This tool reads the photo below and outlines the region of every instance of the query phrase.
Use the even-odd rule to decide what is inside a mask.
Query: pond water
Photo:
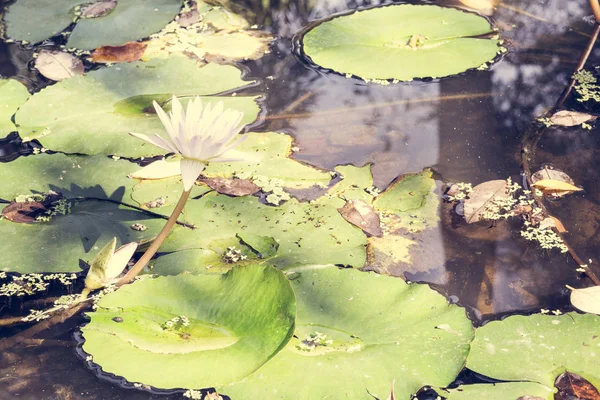
[[[298,59],[293,50],[294,35],[311,21],[350,9],[378,4],[351,0],[298,0],[236,3],[246,9],[249,20],[279,37],[269,54],[259,60],[244,63],[248,78],[260,80],[260,85],[249,90],[265,94],[263,119],[253,129],[259,131],[280,131],[292,134],[298,148],[294,158],[329,170],[341,164],[364,165],[371,162],[375,185],[383,189],[399,175],[431,167],[437,179],[447,182],[481,182],[509,177],[521,183],[521,140],[532,122],[555,104],[566,86],[593,29],[587,0],[508,0],[501,2],[492,16],[507,43],[510,52],[489,71],[477,71],[432,82],[415,82],[386,86],[374,85],[313,69]],[[413,266],[391,271],[412,281],[429,283],[453,301],[467,308],[471,319],[477,325],[508,314],[533,312],[540,308],[568,310],[568,291],[564,285],[582,286],[574,270],[576,266],[568,255],[543,251],[520,237],[517,226],[501,222],[496,226],[456,224],[452,219],[452,207],[443,204],[441,211],[442,226],[425,237],[422,252],[413,257]],[[181,398],[180,394],[165,397],[121,388],[117,382],[100,381],[78,359],[72,347],[16,348],[0,356],[0,399],[128,399]],[[555,129],[541,139],[533,168],[549,163],[569,173],[576,183],[585,188],[585,194],[572,196],[550,204],[550,210],[567,225],[569,242],[584,259],[600,260],[599,232],[600,184],[599,136],[593,131]],[[47,83],[30,69],[31,52],[14,44],[0,44],[0,74],[5,77],[17,77],[35,90]],[[78,320],[45,333],[48,338],[69,340]],[[1,146],[7,159],[20,149],[14,142]],[[597,65],[600,52],[597,48],[591,54],[589,65]]]

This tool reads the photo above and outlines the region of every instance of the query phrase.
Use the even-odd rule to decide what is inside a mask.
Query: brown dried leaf
[[[362,200],[349,200],[343,207],[338,209],[343,218],[347,221],[363,230],[368,236],[372,236],[381,237],[383,233],[381,228],[379,215],[374,211],[372,207]]]
[[[133,42],[129,42],[119,46],[104,46],[97,49],[91,54],[92,61],[98,63],[132,62],[141,59],[147,47],[147,43]]]
[[[82,75],[84,72],[84,67],[83,63],[80,59],[69,53],[62,52],[57,50],[42,50],[38,55],[35,62],[35,68],[45,77],[55,81],[59,81],[78,75]]]
[[[35,202],[14,202],[6,206],[2,211],[2,216],[11,221],[17,223],[37,223],[36,217],[48,211],[48,208],[43,203]]]
[[[482,219],[482,215],[486,210],[487,206],[493,201],[497,199],[509,197],[509,189],[506,180],[494,180],[482,183],[474,187],[468,198],[464,201],[464,217],[467,223],[476,223]]]
[[[200,178],[199,180],[219,193],[234,196],[244,196],[256,194],[261,188],[249,180],[243,179],[210,178]]]
[[[532,184],[532,186],[543,191],[545,195],[547,194],[551,194],[554,192],[572,192],[581,191],[584,190],[567,182],[551,179],[542,179]]]
[[[553,180],[563,182],[574,185],[573,179],[567,174],[563,171],[546,166],[532,175],[532,183],[534,184],[540,181],[545,180]],[[560,198],[573,192],[568,190],[566,191],[555,191],[543,193],[547,196],[550,196],[554,198]]]
[[[584,378],[579,375],[566,371],[556,379],[555,386],[558,390],[554,398],[556,400],[600,400],[600,394],[594,386]]]
[[[109,0],[105,1],[101,1],[90,4],[86,6],[81,9],[81,18],[93,18],[102,17],[108,14],[111,10],[115,8],[117,4],[117,0]]]
[[[580,125],[583,123],[595,120],[597,117],[589,114],[573,111],[561,110],[553,115],[549,120],[555,125],[568,127]]]

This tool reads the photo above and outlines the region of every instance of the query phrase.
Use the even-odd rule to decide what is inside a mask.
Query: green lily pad
[[[554,391],[546,386],[530,382],[511,382],[509,383],[481,384],[467,385],[459,386],[458,388],[444,391],[437,391],[441,394],[448,400],[470,400],[474,399],[497,400],[518,399],[524,396],[536,396],[546,400],[554,400]]]
[[[210,64],[200,67],[193,61],[182,55],[173,55],[167,59],[120,64],[114,67],[91,71],[87,75],[74,77],[46,88],[33,96],[17,113],[15,118],[21,136],[25,141],[37,139],[48,149],[70,153],[117,155],[127,157],[140,157],[163,154],[164,150],[129,135],[130,131],[151,135],[155,133],[166,135],[165,130],[152,107],[153,99],[169,108],[169,100],[173,94],[178,96],[213,95],[251,83],[240,78],[240,70],[232,66]],[[223,101],[226,107],[244,111],[244,123],[250,123],[256,119],[259,109],[254,97],[243,97],[212,96],[203,98],[205,102]]]
[[[222,255],[214,251],[206,249],[189,249],[163,255],[151,261],[147,273],[161,276],[185,274],[189,273],[198,274],[222,274],[232,269],[235,264],[229,264],[223,261]]]
[[[245,153],[254,158],[253,162],[215,163],[209,164],[202,174],[208,177],[220,177],[229,178],[236,175],[245,178],[256,178],[265,177],[271,179],[278,179],[283,181],[282,186],[290,188],[308,188],[314,185],[326,187],[331,178],[329,173],[290,158],[293,139],[290,135],[274,132],[252,132],[247,134],[249,138],[235,149]]]
[[[487,20],[481,16],[456,9],[429,5],[400,4],[368,9],[325,20],[308,31],[303,38],[303,48],[306,55],[317,65],[344,74],[357,76],[366,80],[378,81],[391,79],[403,81],[429,77],[437,78],[457,74],[492,61],[502,49],[499,41],[477,37],[492,32],[493,28]]]
[[[328,190],[328,193],[342,198],[346,200],[361,200],[371,204],[374,196],[366,191],[373,188],[373,180],[370,163],[365,166],[363,167],[357,167],[350,165],[344,165],[335,167],[335,171],[341,175],[342,179]]]
[[[240,241],[237,235],[250,234],[273,237],[280,246],[276,255],[265,261],[278,267],[306,264],[329,263],[363,267],[366,257],[365,251],[366,239],[364,233],[344,220],[336,209],[344,205],[344,200],[336,198],[317,204],[302,203],[292,199],[277,207],[268,206],[260,203],[256,197],[233,197],[208,193],[200,199],[188,201],[185,212],[185,220],[195,225],[197,229],[191,230],[181,227],[176,227],[163,244],[161,250],[169,252],[185,249],[201,248],[216,251],[222,255],[229,246],[239,246]]]
[[[237,235],[240,240],[245,244],[253,249],[258,255],[262,259],[273,257],[278,251],[279,245],[275,239],[271,237],[267,236],[262,236],[249,232],[242,233],[238,233]]]
[[[600,339],[598,332],[600,316],[572,312],[560,316],[539,314],[528,316],[512,316],[500,321],[491,322],[478,329],[471,347],[466,366],[474,371],[496,379],[508,381],[527,381],[541,384],[550,389],[554,387],[555,379],[566,370],[582,376],[596,387],[600,387],[600,360],[599,355]]]
[[[28,195],[34,193],[43,193],[52,190],[69,199],[84,197],[129,202],[132,188],[137,181],[127,177],[128,174],[138,170],[139,166],[126,160],[116,160],[102,155],[90,156],[76,156],[60,154],[40,154],[35,156],[21,157],[9,163],[0,163],[0,198],[10,202],[20,195]]]
[[[0,82],[0,93],[3,100],[1,105],[0,103],[0,136],[17,130],[11,119],[20,106],[28,99],[30,95],[27,88],[18,81],[11,79],[2,79]]]
[[[292,288],[283,274],[272,267],[256,265],[236,268],[224,275],[185,275],[142,280],[101,298],[96,312],[88,314],[92,321],[81,329],[84,339],[83,350],[92,355],[94,363],[99,364],[105,372],[121,376],[131,382],[139,382],[158,388],[198,388],[229,384],[244,378],[265,363],[289,341],[293,333],[296,304]],[[181,319],[182,315],[189,321],[186,326]],[[114,322],[115,317],[120,317],[123,322]]]
[[[49,222],[40,222],[32,224],[13,223],[5,219],[0,219],[0,236],[11,239],[0,241],[0,250],[2,257],[0,269],[22,273],[57,272],[76,272],[81,270],[79,260],[91,261],[96,252],[115,236],[121,244],[130,242],[152,239],[164,225],[165,220],[153,218],[143,213],[130,208],[103,201],[87,200],[85,201],[67,201],[63,203],[65,214],[59,213],[51,218]],[[143,224],[148,230],[136,231],[130,226],[135,223]]]
[[[420,173],[404,175],[395,180],[392,184],[373,201],[373,206],[391,217],[388,223],[391,230],[404,229],[414,232],[418,232],[430,227],[436,227],[439,220],[438,212],[439,202],[439,198],[437,193],[435,193],[436,185],[434,178],[433,180],[431,170],[427,169]]]
[[[151,34],[159,31],[178,14],[182,4],[181,0],[146,0],[142,2],[135,0],[119,0],[115,8],[103,16],[95,18],[82,18],[78,20],[76,25],[68,40],[67,47],[74,47],[82,49],[92,49],[106,45],[117,45],[147,37]],[[91,3],[84,0],[19,0],[10,6],[5,17],[7,36],[13,39],[36,43],[56,35],[68,27],[76,17],[75,6]]]
[[[406,400],[424,384],[449,384],[463,366],[473,334],[473,329],[463,310],[456,305],[448,305],[445,298],[425,285],[407,284],[399,279],[348,269],[339,269],[332,266],[297,267],[286,271],[291,280],[297,302],[296,334],[287,346],[268,363],[242,382],[219,390],[235,399],[251,399],[270,398],[308,400],[319,399],[387,399],[395,379],[395,397]]]

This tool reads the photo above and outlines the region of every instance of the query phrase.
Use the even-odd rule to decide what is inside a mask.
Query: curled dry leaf
[[[257,193],[261,188],[249,180],[243,179],[212,178],[200,178],[199,180],[219,193],[234,196],[245,196]]]
[[[84,65],[80,59],[69,53],[62,52],[57,50],[41,50],[35,62],[35,68],[45,77],[55,81],[59,81],[78,75],[82,75],[84,72]]]
[[[91,54],[92,61],[98,63],[107,63],[132,62],[141,59],[147,47],[147,43],[133,42],[129,42],[119,46],[104,46],[97,49]]]
[[[90,4],[84,7],[80,10],[82,18],[95,18],[102,17],[108,14],[111,10],[115,8],[117,4],[117,0],[108,0],[106,1],[101,1]]]
[[[550,121],[555,125],[568,127],[580,125],[587,122],[595,120],[597,117],[589,114],[573,111],[562,110],[551,116]]]
[[[545,196],[551,196],[559,192],[562,195],[579,191],[584,190],[567,182],[551,179],[543,179],[535,182],[532,186],[538,189],[542,190]]]
[[[558,390],[554,398],[556,400],[571,400],[575,399],[580,400],[600,400],[600,394],[597,388],[592,385],[591,383],[581,376],[567,371],[566,371],[558,377],[555,382],[555,386]]]
[[[19,223],[33,223],[37,222],[36,217],[43,214],[49,210],[43,203],[37,202],[14,202],[6,206],[2,211],[2,216],[12,222]]]
[[[533,174],[531,178],[533,185],[540,181],[547,180],[551,180],[558,181],[574,185],[574,181],[569,175],[562,171],[557,169],[553,169],[551,166],[545,166],[545,167]],[[556,191],[545,193],[545,195],[550,196],[554,198],[560,198],[573,192],[569,190],[564,191]]]
[[[379,215],[374,211],[372,207],[362,200],[349,200],[343,207],[338,209],[343,218],[347,221],[363,230],[367,235],[372,236],[381,237],[383,233],[381,228]]]
[[[480,184],[474,187],[468,198],[464,202],[464,217],[467,223],[471,224],[482,220],[482,216],[486,211],[487,207],[495,200],[509,197],[510,193],[508,185],[506,180],[492,180]]]
[[[577,289],[567,286],[571,291],[570,300],[572,305],[576,308],[584,312],[594,314],[600,315],[600,286],[594,286],[582,289]]]

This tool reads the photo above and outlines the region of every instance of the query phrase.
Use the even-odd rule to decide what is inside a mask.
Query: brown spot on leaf
[[[117,4],[117,0],[108,0],[106,1],[101,1],[90,4],[86,6],[81,9],[81,18],[95,18],[102,17],[106,15],[115,8]]]
[[[380,220],[379,216],[370,205],[361,200],[349,200],[342,208],[338,209],[343,218],[347,221],[363,230],[367,235],[372,236],[381,237],[383,233],[380,224]]]

